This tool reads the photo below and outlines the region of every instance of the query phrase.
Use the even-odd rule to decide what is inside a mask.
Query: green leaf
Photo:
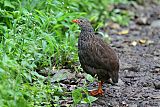
[[[82,95],[81,91],[83,91],[79,88],[72,91],[72,97],[75,104],[78,104],[82,99]]]
[[[85,104],[89,103],[90,104],[98,99],[98,98],[91,96],[87,96],[87,98],[84,98],[81,102],[81,103],[85,103]]]
[[[11,2],[7,0],[5,0],[4,3],[4,7],[9,7],[15,9],[15,6],[11,4]]]
[[[86,77],[87,80],[91,82],[92,82],[96,79],[94,78],[89,74],[87,74]]]
[[[88,96],[87,98],[90,103],[96,101],[98,98],[92,96]]]
[[[4,71],[1,67],[0,69],[0,73],[5,73],[5,69]]]

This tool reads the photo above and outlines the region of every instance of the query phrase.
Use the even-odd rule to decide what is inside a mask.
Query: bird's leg
[[[90,95],[94,96],[99,95],[104,95],[104,93],[102,89],[102,87],[103,81],[102,81],[98,83],[98,90],[94,90],[90,92]]]

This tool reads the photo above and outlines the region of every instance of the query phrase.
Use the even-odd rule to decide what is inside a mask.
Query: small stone
[[[145,97],[143,98],[149,98],[150,94],[147,94],[147,93],[141,96]]]
[[[137,104],[129,104],[129,107],[137,107]]]
[[[153,44],[155,42],[151,40],[148,40],[147,42],[148,46],[149,44]]]
[[[119,78],[117,85],[120,86],[124,85],[124,82],[120,79]]]
[[[146,25],[148,20],[148,18],[146,17],[139,17],[136,21],[137,24],[142,25]]]
[[[127,103],[124,101],[122,101],[122,105],[126,105]]]
[[[136,46],[137,45],[137,41],[132,41],[131,44],[131,46]]]
[[[76,81],[72,80],[70,84],[73,85],[77,85]]]
[[[80,72],[76,74],[76,77],[79,78],[84,78],[84,75]]]
[[[71,91],[75,89],[76,85],[70,85],[69,91],[70,90]]]
[[[153,99],[160,99],[160,95],[154,95],[150,97]]]
[[[51,82],[55,83],[53,82],[58,81],[56,82],[62,81],[68,79],[75,78],[75,74],[74,73],[70,73],[72,72],[68,69],[63,69],[56,71],[55,76],[54,74],[51,78]]]
[[[130,71],[127,70],[126,73],[125,78],[132,78],[136,77],[134,72]]]
[[[70,84],[70,80],[68,79],[66,79],[60,82],[64,83],[62,84]]]
[[[67,89],[67,85],[62,83],[59,84],[62,86],[62,87]]]
[[[160,81],[155,81],[154,83],[155,89],[160,89]]]
[[[114,106],[110,103],[106,104],[109,106],[107,107],[112,107]]]
[[[160,20],[156,20],[151,23],[151,27],[158,28],[160,28]]]

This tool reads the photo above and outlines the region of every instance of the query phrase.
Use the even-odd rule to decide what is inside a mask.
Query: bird
[[[99,36],[94,32],[94,29],[89,21],[90,20],[88,20],[84,18],[78,18],[80,19],[75,19],[71,21],[77,24],[78,24],[81,29],[81,30],[80,34],[78,38],[78,55],[81,66],[84,71],[89,74],[93,76],[97,76],[99,81],[98,84],[98,88],[99,89],[90,91],[90,95],[95,96],[100,95],[104,95],[104,90],[103,92],[102,87],[103,83],[111,79],[113,83],[118,83],[119,74],[119,61],[118,57],[113,49]]]

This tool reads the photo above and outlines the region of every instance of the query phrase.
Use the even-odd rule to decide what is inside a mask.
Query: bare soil
[[[129,27],[125,27],[115,28],[113,24],[111,27],[103,28],[108,31],[110,36],[112,37],[112,45],[118,54],[120,59],[120,68],[119,77],[120,77],[118,85],[119,86],[106,84],[104,85],[105,95],[106,96],[99,97],[99,99],[93,103],[92,107],[160,107],[160,5],[156,3],[154,3],[148,0],[145,0],[145,4],[141,5],[137,4],[131,4],[125,7],[134,13],[134,16],[131,21]],[[127,33],[122,34],[124,33],[122,32],[126,30],[130,31]],[[117,8],[121,8],[120,4]],[[121,34],[119,33],[117,32],[121,32]]]
[[[139,4],[135,2],[128,5],[124,4],[120,4],[115,6],[114,8],[121,9],[125,11],[129,11],[133,13],[132,19],[127,27],[123,27],[115,23],[111,22],[107,22],[108,26],[102,28],[102,31],[107,32],[112,39],[111,45],[115,50],[118,55],[120,60],[120,64],[119,81],[117,85],[113,85],[105,83],[103,86],[103,90],[105,91],[105,96],[97,96],[98,100],[97,100],[90,106],[95,107],[160,107],[160,4],[156,3],[152,0],[140,0]],[[76,89],[77,86],[80,87],[84,85],[81,80],[85,79],[83,75],[79,75],[74,72],[71,73],[69,69],[63,69],[57,72],[52,72],[49,74],[53,75],[53,80],[50,81],[54,84],[57,79],[60,84],[67,92],[71,92],[72,90]],[[72,105],[73,101],[71,96],[65,96],[69,99],[60,99],[60,104],[65,107],[68,105]],[[95,82],[93,83],[88,82],[89,86],[86,88],[92,89],[96,87]],[[83,104],[79,104],[78,107],[85,107],[91,105]],[[45,73],[49,73],[46,70]]]

